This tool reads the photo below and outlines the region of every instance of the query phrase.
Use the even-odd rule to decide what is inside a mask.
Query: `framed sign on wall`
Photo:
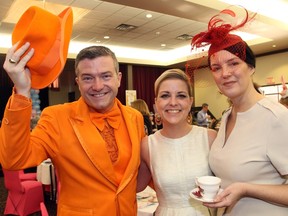
[[[130,106],[132,101],[135,101],[137,99],[136,90],[127,90],[125,91],[126,95],[126,105]]]
[[[270,98],[276,102],[280,102],[279,101],[281,97],[280,93],[283,89],[283,85],[281,84],[274,84],[270,85],[266,85],[259,87],[259,89],[266,97]]]

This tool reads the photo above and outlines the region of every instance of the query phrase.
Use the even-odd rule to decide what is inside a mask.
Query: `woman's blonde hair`
[[[191,97],[193,96],[193,92],[189,77],[185,74],[185,72],[179,69],[171,69],[164,71],[157,79],[154,85],[155,97],[157,97],[158,96],[160,84],[164,81],[170,79],[178,79],[184,81],[187,87],[190,98]]]
[[[149,116],[150,114],[149,109],[147,104],[144,100],[140,99],[138,99],[132,102],[131,103],[131,107],[132,107],[142,113],[142,115],[147,115]]]

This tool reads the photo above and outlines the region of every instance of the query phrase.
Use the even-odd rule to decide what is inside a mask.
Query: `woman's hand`
[[[19,42],[18,42],[9,49],[6,55],[6,58],[3,67],[14,84],[14,88],[15,88],[17,94],[20,94],[27,97],[30,97],[31,79],[30,71],[29,70],[26,66],[27,62],[30,60],[34,53],[34,49],[32,48],[26,53],[25,53],[29,48],[31,43],[27,42],[22,46],[18,49],[17,48]]]
[[[208,207],[215,208],[225,207],[233,205],[240,199],[246,195],[246,183],[241,183],[237,182],[239,183],[234,183],[230,185],[226,188],[219,194],[215,198],[213,203],[203,203],[204,205]]]
[[[223,191],[217,195],[213,203],[203,203],[206,207],[216,208],[225,207],[233,205],[239,200],[244,197],[248,197],[262,200],[266,202],[273,203],[282,206],[288,206],[288,184],[280,184],[276,185],[268,184],[260,184],[242,183],[238,182],[230,185]],[[285,177],[283,177],[283,181],[285,181]]]

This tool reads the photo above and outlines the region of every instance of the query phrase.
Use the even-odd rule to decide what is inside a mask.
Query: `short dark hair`
[[[119,70],[119,64],[115,54],[109,48],[102,46],[91,46],[83,49],[79,52],[75,60],[75,71],[77,76],[78,74],[78,66],[79,62],[85,59],[92,59],[104,56],[111,56],[114,62],[114,65],[116,73],[118,74]]]
[[[245,41],[241,41],[237,43],[225,48],[222,49],[225,50],[240,58],[242,60],[249,66],[253,68],[257,67],[256,66],[256,58],[252,50],[249,46]],[[209,55],[208,58],[208,63],[211,70],[210,59],[211,55]]]

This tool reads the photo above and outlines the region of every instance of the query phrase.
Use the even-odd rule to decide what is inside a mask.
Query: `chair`
[[[43,216],[49,216],[47,209],[44,203],[45,202],[41,202],[40,204],[41,214]]]
[[[19,176],[20,174],[20,179],[21,181],[32,180],[36,181],[37,179],[37,173],[24,173],[24,170],[20,170]]]
[[[45,201],[44,200],[42,184],[37,181],[33,181],[29,180],[23,181],[20,180],[20,175],[21,171],[10,171],[3,169],[4,177],[4,182],[5,186],[8,191],[8,195],[5,208],[4,215],[8,214],[24,216],[40,211],[40,203]]]

